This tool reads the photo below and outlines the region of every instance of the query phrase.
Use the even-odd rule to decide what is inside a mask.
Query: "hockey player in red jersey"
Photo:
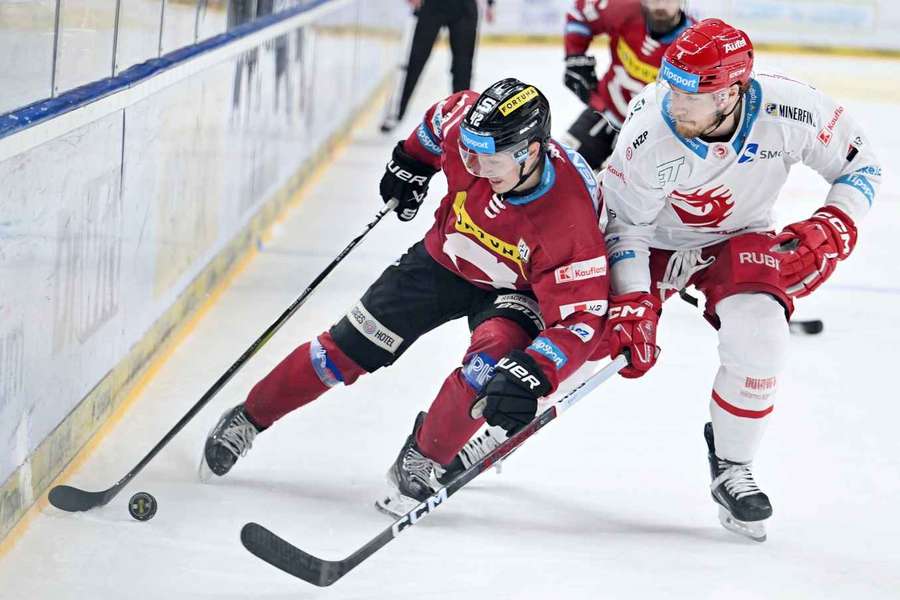
[[[591,170],[581,157],[550,138],[550,106],[538,89],[514,79],[503,79],[479,95],[470,91],[458,92],[432,106],[411,136],[396,145],[379,188],[383,200],[398,199],[398,218],[407,222],[418,213],[432,176],[442,169],[449,185],[427,234],[373,283],[358,302],[332,328],[298,347],[251,390],[245,402],[224,413],[206,441],[202,468],[220,476],[226,474],[250,446],[258,432],[337,385],[354,383],[360,376],[394,363],[419,336],[450,320],[467,317],[472,339],[459,364],[447,377],[427,413],[421,413],[388,474],[398,494],[379,506],[388,511],[406,512],[401,506],[422,501],[433,493],[436,478],[484,421],[514,432],[535,416],[538,398],[547,395],[584,363],[599,342],[606,318],[608,285],[605,247],[598,224],[598,186]],[[486,397],[484,419],[472,419],[468,411],[478,397]]]
[[[565,69],[564,83],[588,106],[569,128],[567,137],[563,141],[578,151],[595,170],[599,170],[611,153],[626,114],[629,101],[649,83],[655,81],[664,52],[676,37],[694,21],[683,12],[681,0],[576,0],[574,7],[568,14],[565,29]],[[595,70],[596,59],[586,54],[593,39],[604,34],[609,36],[611,66],[599,82]]]

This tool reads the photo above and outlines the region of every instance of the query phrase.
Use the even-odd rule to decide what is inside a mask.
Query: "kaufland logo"
[[[607,274],[606,258],[601,256],[595,258],[566,265],[555,270],[555,279],[557,283],[565,283],[600,277]]]
[[[724,49],[725,53],[729,53],[737,50],[746,46],[747,45],[746,40],[743,38],[735,42],[725,44]]]

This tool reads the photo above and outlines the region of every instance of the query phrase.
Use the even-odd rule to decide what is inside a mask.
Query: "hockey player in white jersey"
[[[705,295],[705,317],[718,331],[720,364],[712,384],[710,405],[711,421],[705,427],[712,478],[711,491],[724,526],[759,541],[766,539],[764,521],[772,515],[771,503],[755,482],[751,467],[774,402],[789,343],[788,321],[794,299],[814,292],[853,251],[857,238],[857,224],[870,209],[882,171],[866,137],[843,107],[808,85],[780,76],[753,73],[753,46],[747,34],[717,19],[707,19],[685,30],[666,51],[657,80],[631,101],[630,111],[601,183],[609,218],[606,235],[610,258],[613,300],[609,324],[611,355],[630,349],[633,364],[622,373],[630,377],[642,376],[657,360],[656,328],[663,301],[690,284]],[[789,225],[776,235],[772,210],[791,167],[799,161],[814,169],[832,185],[821,206],[809,219]]]

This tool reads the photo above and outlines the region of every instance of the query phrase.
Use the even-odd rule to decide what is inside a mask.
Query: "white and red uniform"
[[[474,177],[466,170],[458,152],[459,124],[479,95],[468,91],[455,94],[429,108],[423,121],[404,143],[405,150],[413,157],[444,171],[449,188],[435,213],[435,223],[425,237],[426,248],[435,261],[475,285],[488,289],[530,290],[537,298],[546,327],[527,350],[537,361],[554,387],[583,364],[601,336],[608,304],[607,259],[602,235],[598,230],[598,186],[590,168],[579,155],[550,140],[540,184],[524,196],[495,195],[487,179]]]
[[[778,375],[784,363],[787,343],[784,311],[792,311],[792,301],[779,284],[780,254],[773,246],[774,231],[773,206],[792,166],[801,162],[819,172],[832,186],[824,202],[858,221],[869,211],[881,178],[881,168],[867,138],[845,109],[812,87],[778,75],[758,74],[750,82],[735,132],[728,141],[711,143],[680,137],[667,111],[668,94],[659,101],[655,83],[633,100],[617,146],[600,180],[609,218],[606,234],[614,295],[645,290],[663,299],[691,283],[705,294],[707,318],[719,328],[721,366],[713,388],[711,407],[719,457],[740,462],[751,460],[762,434],[762,422],[772,409]]]
[[[565,52],[567,56],[585,54],[594,37],[605,34],[609,36],[611,66],[599,82],[590,102],[591,108],[601,113],[616,127],[621,127],[630,100],[649,83],[655,81],[665,51],[684,29],[694,23],[694,19],[686,17],[678,27],[662,36],[655,36],[650,32],[641,10],[640,0],[576,0],[573,8],[568,12],[565,30]]]

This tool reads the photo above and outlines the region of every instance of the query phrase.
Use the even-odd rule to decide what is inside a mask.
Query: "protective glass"
[[[497,152],[480,152],[468,146],[466,136],[461,136],[459,143],[459,152],[466,170],[471,174],[477,177],[490,178],[498,178],[507,175],[514,170],[518,171],[521,165],[528,157],[528,141],[523,141]]]

